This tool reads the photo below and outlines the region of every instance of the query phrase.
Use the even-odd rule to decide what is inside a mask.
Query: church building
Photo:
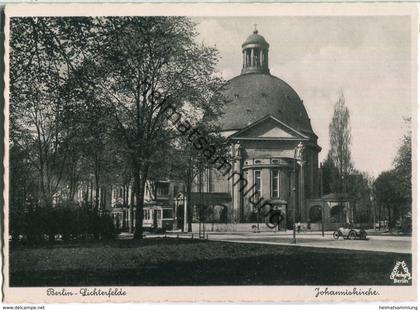
[[[226,93],[227,102],[224,107],[224,113],[218,121],[224,135],[232,144],[233,167],[235,172],[239,172],[238,176],[230,177],[215,169],[208,170],[205,174],[203,187],[194,189],[201,194],[193,196],[192,204],[199,205],[198,198],[204,199],[204,205],[211,209],[216,221],[234,223],[251,223],[265,221],[250,201],[249,196],[268,203],[283,214],[290,226],[293,214],[296,221],[309,222],[310,207],[315,207],[320,212],[321,206],[320,201],[318,155],[321,149],[316,142],[318,138],[311,126],[311,122],[302,100],[293,88],[284,81],[270,73],[269,60],[269,43],[255,30],[242,45],[243,66],[240,74],[229,81]],[[221,218],[214,214],[225,215]]]

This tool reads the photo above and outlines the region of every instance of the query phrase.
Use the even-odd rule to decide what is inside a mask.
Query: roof
[[[257,127],[261,123],[265,123],[270,119],[277,123],[284,128],[285,128],[295,136],[291,137],[276,137],[275,140],[309,140],[309,138],[298,131],[277,119],[271,115],[266,115],[266,116],[249,125],[242,129],[235,132],[228,137],[233,138],[237,138],[241,136],[243,134],[249,131],[254,127]],[[262,137],[258,137],[258,139],[262,140],[266,140],[266,139]],[[271,137],[267,139],[270,140],[274,140]]]
[[[240,75],[234,78],[229,81],[225,92],[225,96],[227,100],[223,109],[224,113],[217,121],[223,130],[240,130],[268,115],[271,115],[282,122],[305,134],[314,135],[308,115],[301,99],[291,86],[282,80],[269,74],[258,73]]]
[[[279,204],[282,205],[287,205],[287,201],[286,200],[278,199],[271,199],[267,200],[267,202],[275,205]]]
[[[246,40],[242,45],[243,49],[246,45],[253,44],[257,44],[262,46],[263,47],[268,48],[269,46],[269,45],[263,36],[259,35],[257,30],[256,30],[252,33],[254,34],[249,35]]]

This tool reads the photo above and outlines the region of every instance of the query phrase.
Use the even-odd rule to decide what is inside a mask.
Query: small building
[[[319,199],[313,199],[308,204],[309,213],[308,220],[311,224],[311,229],[320,230],[322,227],[322,218],[324,222],[324,230],[334,230],[340,227],[354,224],[354,202],[348,194],[344,193],[329,193],[331,194],[324,195]]]
[[[147,182],[145,196],[145,200],[143,208],[143,227],[146,229],[172,229],[177,227],[177,219],[175,197],[185,189],[182,181],[163,179],[161,180]],[[112,202],[110,212],[115,228],[122,231],[129,231],[132,217],[133,228],[135,228],[136,209],[134,206],[131,213],[130,205],[135,206],[135,197],[133,197],[131,202],[129,198],[132,194],[132,186],[115,186],[112,192]]]

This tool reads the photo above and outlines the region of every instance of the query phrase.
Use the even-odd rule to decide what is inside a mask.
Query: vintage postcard
[[[416,192],[417,48],[418,18],[416,5],[378,4],[177,4],[75,5],[10,5],[5,8],[4,177],[4,302],[13,303],[213,301],[252,302],[339,302],[417,301],[417,199]]]

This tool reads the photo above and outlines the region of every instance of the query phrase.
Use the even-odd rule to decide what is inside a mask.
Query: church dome
[[[268,51],[269,45],[256,29],[246,40],[242,45],[243,55],[243,67],[240,75],[230,80],[225,95],[227,101],[224,108],[224,114],[219,118],[219,123],[223,130],[239,130],[264,117],[264,116],[271,115],[286,124],[311,136],[314,135],[308,115],[302,101],[297,93],[284,81],[270,74],[268,63]]]
[[[287,83],[280,79],[269,74],[242,74],[230,80],[225,95],[227,101],[224,109],[224,113],[219,120],[221,127],[225,130],[239,130],[264,117],[264,116],[271,115],[288,125],[307,134],[313,134],[309,118],[302,101],[296,92]]]

